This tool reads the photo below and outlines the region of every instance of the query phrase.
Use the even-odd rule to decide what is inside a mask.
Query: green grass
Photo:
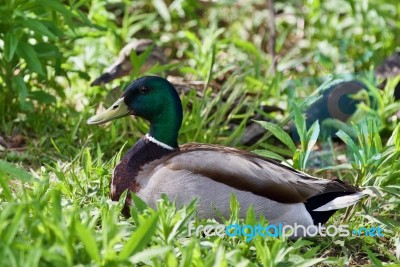
[[[270,55],[267,51],[269,41],[268,14],[264,0],[243,4],[226,1],[216,4],[193,1],[126,1],[106,3],[102,1],[65,1],[47,6],[38,0],[29,4],[15,1],[0,8],[0,118],[0,134],[7,142],[17,135],[23,136],[23,142],[15,148],[0,147],[0,266],[128,266],[132,264],[158,266],[342,266],[350,265],[385,266],[400,266],[400,162],[400,121],[395,115],[400,106],[392,97],[394,88],[400,78],[389,80],[384,91],[378,91],[368,75],[373,68],[394,51],[400,37],[400,28],[393,18],[399,15],[396,0],[382,3],[376,0],[362,1],[277,1],[276,38],[277,70],[273,75]],[[262,124],[267,132],[253,147],[241,147],[291,164],[296,168],[321,177],[337,178],[355,185],[370,188],[377,196],[364,200],[354,208],[339,211],[328,221],[330,225],[348,224],[351,230],[361,226],[384,228],[384,237],[317,237],[295,241],[269,237],[246,242],[245,237],[188,237],[188,223],[193,220],[195,224],[217,224],[215,220],[200,220],[196,218],[196,202],[184,207],[176,207],[172,200],[161,199],[156,210],[149,208],[137,198],[129,219],[121,216],[122,202],[112,202],[109,197],[109,185],[112,171],[122,155],[149,129],[145,120],[125,118],[99,127],[87,126],[85,122],[106,99],[108,91],[118,85],[126,85],[133,77],[121,79],[103,87],[89,87],[90,81],[104,70],[131,37],[152,38],[164,48],[172,63],[164,69],[156,67],[151,73],[164,75],[166,70],[190,80],[204,81],[204,96],[200,99],[194,91],[181,96],[184,109],[184,120],[179,138],[179,143],[200,142],[240,147],[239,141],[253,115],[262,113],[260,105],[276,105],[286,111],[263,114]],[[317,90],[324,90],[330,74],[348,74],[353,72],[366,73],[363,77],[377,103],[377,110],[362,106],[355,125],[334,124],[340,130],[338,136],[343,141],[315,142],[324,125],[317,124],[306,130],[301,112],[306,104],[315,100]],[[233,197],[231,204],[231,217],[222,219],[223,223],[266,223],[265,218],[256,218],[250,209],[245,219],[238,219],[239,206]],[[294,144],[285,129],[292,117],[300,131],[301,144]],[[30,41],[33,50],[18,51],[19,39]],[[19,20],[26,18],[38,21],[28,27]],[[315,161],[325,161],[329,163],[315,168]],[[234,121],[240,126],[231,127]]]

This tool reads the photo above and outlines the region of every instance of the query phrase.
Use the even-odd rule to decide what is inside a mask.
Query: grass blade
[[[23,182],[31,182],[35,179],[32,175],[20,168],[19,168],[12,164],[3,160],[0,160],[0,172],[6,173],[14,177]]]
[[[119,260],[125,260],[129,257],[137,252],[141,251],[150,241],[156,229],[157,224],[159,215],[158,213],[155,213],[139,226],[129,239],[125,244],[119,256]]]
[[[85,226],[80,222],[76,220],[75,226],[76,232],[78,236],[81,240],[85,248],[91,259],[95,261],[96,263],[100,264],[100,256],[98,248],[94,237],[90,229]]]
[[[254,121],[258,123],[266,129],[270,131],[273,135],[283,143],[293,152],[297,151],[296,150],[296,146],[293,141],[291,137],[280,127],[278,125],[265,121],[258,121],[256,120]]]

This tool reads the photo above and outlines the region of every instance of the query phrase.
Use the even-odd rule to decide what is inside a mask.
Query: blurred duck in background
[[[338,129],[334,125],[333,119],[342,122],[348,122],[351,117],[356,113],[358,105],[364,101],[356,96],[361,90],[365,90],[369,96],[370,108],[376,109],[377,105],[369,92],[369,87],[354,75],[348,75],[343,79],[337,79],[324,86],[326,89],[322,91],[320,97],[307,108],[306,107],[304,112],[307,129],[311,126],[314,122],[318,120],[321,127],[321,137],[325,138],[330,136],[334,137]],[[384,89],[388,79],[400,75],[400,54],[396,52],[392,55],[384,60],[382,64],[377,67],[374,74],[375,79],[384,80],[376,86],[377,88]],[[299,136],[295,126],[292,122],[290,126],[292,137],[295,141],[299,141]],[[400,98],[400,82],[395,87],[393,96],[396,101]]]
[[[98,86],[103,85],[123,76],[129,76],[133,71],[133,66],[131,62],[131,54],[133,50],[136,54],[136,55],[140,55],[149,49],[151,49],[149,55],[140,70],[142,72],[146,71],[156,64],[166,64],[167,60],[162,49],[154,44],[153,40],[145,39],[139,39],[131,42],[124,46],[120,52],[115,62],[102,74],[91,83],[91,86]]]
[[[396,77],[400,75],[400,52],[395,52],[394,54],[384,60],[384,62],[376,68],[375,74],[378,79],[383,79],[383,82],[379,84],[378,88],[383,89],[387,83],[387,79]],[[396,100],[400,99],[400,81],[396,86],[394,92],[394,96],[395,100]]]
[[[151,39],[140,39],[132,41],[123,47],[114,63],[102,74],[91,83],[91,86],[100,86],[111,82],[116,79],[126,76],[131,76],[135,68],[132,64],[131,57],[132,52],[136,52],[137,57],[148,51],[148,55],[145,60],[139,71],[141,73],[146,72],[156,65],[162,65],[167,64],[168,61],[162,48],[158,47]],[[204,86],[204,82],[200,81],[188,81],[181,78],[169,75],[167,78],[175,87],[179,93],[187,93],[194,88],[198,93],[198,95],[202,94],[202,90]],[[118,87],[112,90],[112,94],[119,94],[116,96],[111,97],[114,101],[121,95],[121,89]],[[110,100],[110,96],[106,98]]]

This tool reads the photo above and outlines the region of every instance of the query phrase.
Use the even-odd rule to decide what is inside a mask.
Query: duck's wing
[[[361,191],[357,188],[338,181],[322,180],[298,171],[294,169],[253,153],[226,147],[211,145],[191,143],[181,146],[180,150],[165,157],[158,167],[174,170],[183,170],[206,177],[215,181],[222,183],[239,190],[248,191],[261,196],[283,203],[296,203],[305,202],[311,197],[326,193],[347,192],[349,193]]]

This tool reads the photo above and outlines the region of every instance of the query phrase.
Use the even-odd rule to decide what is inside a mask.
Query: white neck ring
[[[164,143],[159,141],[153,137],[148,133],[145,136],[145,138],[149,140],[150,142],[154,143],[159,146],[169,150],[174,150],[174,148]]]

